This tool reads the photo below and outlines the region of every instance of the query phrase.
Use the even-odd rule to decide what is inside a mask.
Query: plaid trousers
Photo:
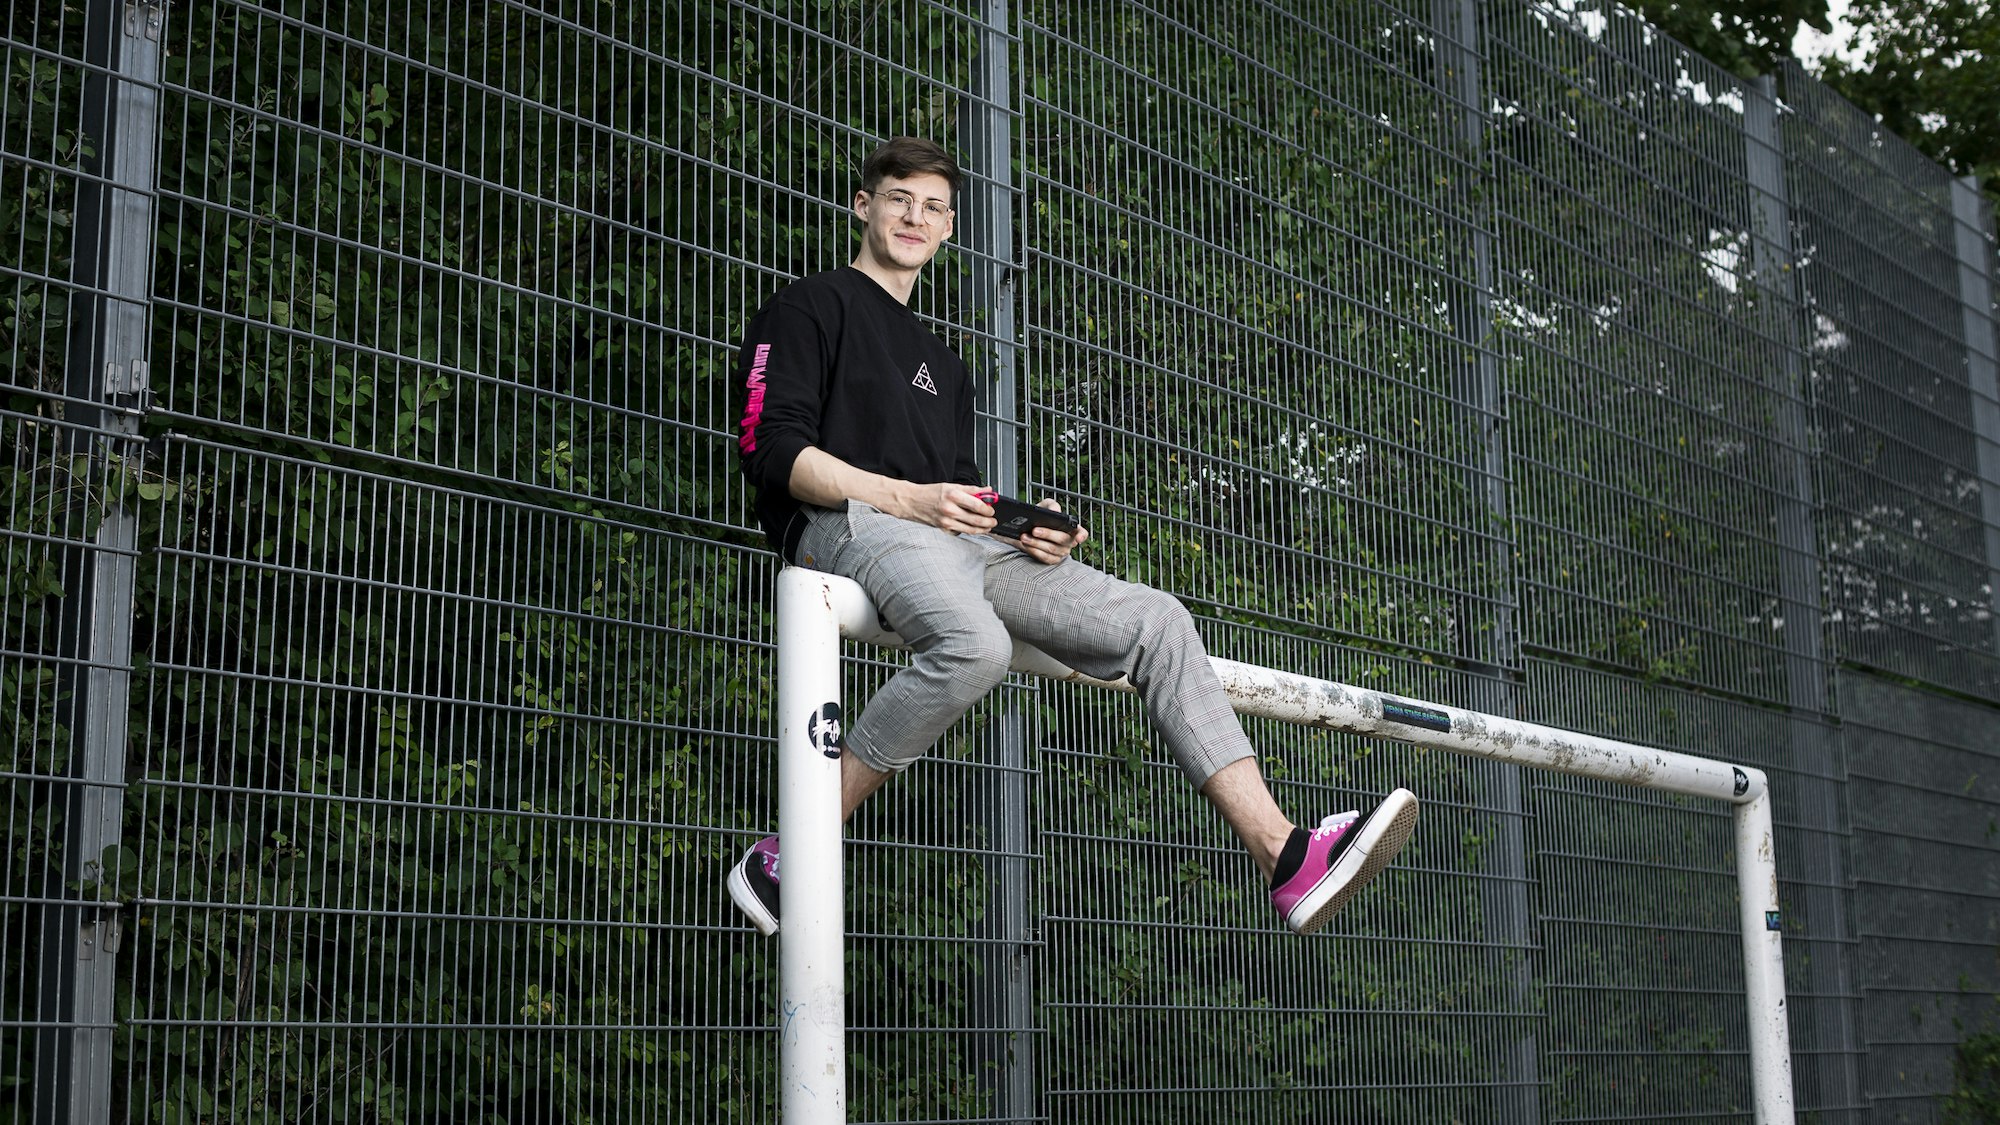
[[[1189,614],[1176,598],[1148,586],[1124,581],[1073,559],[1050,567],[1003,540],[987,536],[962,536],[886,514],[862,502],[850,501],[845,511],[808,507],[797,563],[850,578],[863,587],[886,622],[911,644],[915,655],[870,701],[846,732],[847,746],[864,764],[881,771],[900,771],[915,762],[964,714],[1003,680],[1011,663],[1013,637],[1030,643],[1080,672],[1101,679],[1129,676],[1162,740],[1188,779],[1198,787],[1222,767],[1255,753],[1224,693]]]

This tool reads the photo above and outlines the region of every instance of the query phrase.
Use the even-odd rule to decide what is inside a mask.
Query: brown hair
[[[945,148],[927,139],[910,136],[891,138],[873,150],[862,164],[860,189],[872,193],[885,178],[904,178],[920,174],[936,174],[946,179],[955,193],[963,188],[964,175],[957,162]]]

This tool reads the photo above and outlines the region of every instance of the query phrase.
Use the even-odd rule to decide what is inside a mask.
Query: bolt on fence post
[[[1992,214],[1978,191],[1976,178],[1968,176],[1953,182],[1953,204],[1963,329],[1981,492],[1981,509],[1994,633],[1992,649],[2000,653],[2000,369],[2000,345],[1996,345],[1994,314],[1994,250]]]
[[[780,1003],[778,1014],[782,1119],[785,1125],[845,1125],[847,1100],[844,1010],[844,894],[840,784],[840,626],[822,575],[800,567],[784,567],[777,578],[779,814],[781,857]]]
[[[120,845],[127,754],[138,522],[119,492],[140,464],[139,422],[149,394],[147,370],[165,0],[91,0],[85,15],[85,80],[80,122],[95,154],[78,179],[66,393],[74,400],[96,403],[96,408],[68,406],[69,420],[78,423],[71,452],[91,465],[91,474],[104,490],[93,541],[71,551],[80,580],[65,601],[62,631],[71,744],[68,784],[56,786],[63,820],[63,859],[50,873],[43,922],[34,1120],[49,1125],[102,1125],[111,1119],[116,967],[122,918],[101,887],[119,873],[100,869],[103,856]]]

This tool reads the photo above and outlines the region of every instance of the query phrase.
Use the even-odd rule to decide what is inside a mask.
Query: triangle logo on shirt
[[[919,369],[912,382],[913,385],[934,395],[938,394],[937,388],[928,371],[927,363],[920,365]]]

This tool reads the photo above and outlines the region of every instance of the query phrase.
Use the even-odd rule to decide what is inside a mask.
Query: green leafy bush
[[[1950,1125],[1989,1125],[2000,1120],[2000,1033],[1987,1032],[1971,1036],[1958,1046],[1953,1066],[1956,1087],[1941,1103],[1942,1119]]]

